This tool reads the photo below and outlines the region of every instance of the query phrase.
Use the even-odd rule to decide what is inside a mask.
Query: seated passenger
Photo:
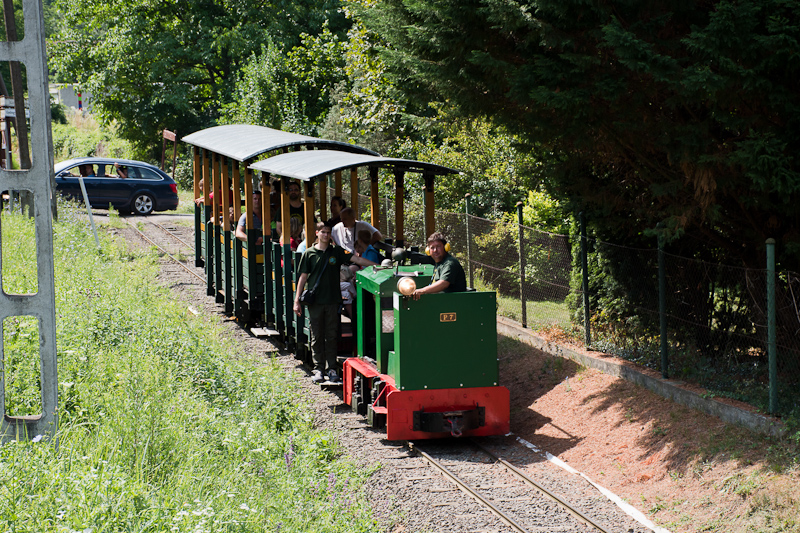
[[[196,205],[200,205],[204,203],[203,191],[204,181],[205,180],[201,179],[198,184],[198,186],[200,194],[194,201]]]
[[[305,252],[307,248],[306,241],[305,237],[303,237],[298,245],[297,249],[295,251],[299,253]],[[312,245],[315,244],[315,240],[313,243],[312,241]]]
[[[290,246],[293,251],[297,251],[299,246],[300,242],[304,240],[302,236],[303,234],[303,229],[304,225],[298,221],[300,220],[294,217],[290,219]]]
[[[421,295],[443,292],[449,293],[454,292],[463,292],[467,290],[466,277],[460,262],[445,250],[447,242],[442,233],[436,232],[429,236],[427,241],[430,254],[435,263],[434,273],[430,285],[422,288],[417,288],[412,295],[415,300],[419,299]]]
[[[346,316],[352,319],[353,317],[353,305],[356,295],[352,270],[345,265],[342,265],[340,269],[340,286],[341,294]]]
[[[368,230],[363,230],[359,232],[359,239],[357,239],[354,245],[354,254],[366,260],[365,264],[361,266],[353,264],[349,267],[353,274],[367,266],[379,265],[383,258],[380,255],[369,242],[370,238],[370,234]]]
[[[262,196],[260,191],[255,191],[252,196],[253,202],[253,213],[254,229],[258,230],[262,230],[262,222],[261,218],[262,206],[261,204]],[[236,238],[243,242],[247,242],[247,232],[245,231],[246,227],[247,214],[243,213],[239,219],[235,233]],[[256,241],[255,245],[261,245],[263,241],[263,237],[259,236]]]
[[[300,224],[304,226],[305,218],[305,209],[301,194],[301,187],[296,181],[290,181],[286,186],[286,192],[289,197],[289,211],[290,219],[297,219]],[[282,234],[282,215],[279,203],[278,209],[273,211],[274,223],[275,229],[278,235]]]
[[[83,177],[95,177],[95,172],[92,165],[90,164],[86,164],[84,165],[80,165],[79,167],[80,175]]]
[[[380,254],[372,245],[370,241],[372,236],[368,230],[360,230],[357,236],[357,240],[354,246],[356,253],[365,259],[375,264],[380,264],[383,258]]]
[[[203,188],[204,180],[201,179],[199,183],[200,196],[194,200],[196,205],[206,204],[203,197]],[[229,205],[233,208],[235,200],[233,190],[229,188],[228,192],[229,200]],[[208,204],[212,206],[214,198],[214,193],[213,191],[208,194]],[[220,208],[223,204],[222,199],[223,199],[221,194],[218,194]],[[231,208],[230,213],[234,212]]]
[[[341,210],[346,208],[346,202],[339,196],[332,196],[330,204],[331,216],[325,223],[326,226],[332,228],[341,221],[341,215],[340,217]]]
[[[114,164],[117,174],[119,177],[124,179],[128,177],[128,173],[127,168],[128,167],[120,165],[119,163],[115,162]]]
[[[333,227],[332,232],[333,239],[336,244],[351,253],[355,253],[354,246],[358,233],[362,230],[367,230],[370,234],[370,239],[369,243],[373,244],[383,238],[380,232],[368,223],[363,221],[356,220],[356,216],[355,211],[351,208],[345,208],[340,212],[341,221]]]

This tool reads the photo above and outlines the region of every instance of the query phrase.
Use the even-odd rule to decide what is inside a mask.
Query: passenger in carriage
[[[383,259],[383,258],[370,243],[371,237],[369,230],[361,230],[358,234],[354,247],[355,254],[367,260],[369,265],[379,265]],[[351,264],[350,269],[354,276],[363,266],[352,265]]]
[[[269,195],[270,211],[272,214],[272,219],[270,223],[271,227],[271,239],[275,241],[279,240],[279,234],[277,231],[277,222],[280,217],[280,196],[277,186],[280,180],[274,179],[270,179],[270,190]]]
[[[343,248],[335,245],[332,241],[330,228],[319,222],[316,227],[317,242],[303,253],[298,268],[298,278],[293,308],[297,316],[302,316],[301,296],[307,287],[314,293],[313,302],[305,303],[309,314],[312,358],[314,362],[312,381],[319,383],[326,379],[332,382],[340,381],[336,368],[337,360],[339,321],[339,307],[342,302],[340,287],[340,266],[354,263],[365,266],[369,263],[361,257],[346,254]]]
[[[330,203],[331,217],[325,222],[326,226],[332,228],[341,221],[341,211],[347,207],[345,201],[339,196],[333,196]]]
[[[305,218],[304,206],[301,197],[301,190],[300,185],[296,182],[292,181],[287,186],[286,190],[289,196],[290,204],[290,219],[297,219],[301,226],[304,226]],[[275,224],[275,229],[278,235],[282,235],[282,221],[280,206],[275,212],[274,220]]]
[[[199,206],[204,204],[203,189],[204,185],[204,181],[205,180],[201,179],[198,184],[198,187],[201,195],[194,199],[195,204]]]
[[[341,221],[333,227],[332,232],[334,242],[351,253],[355,252],[354,245],[360,230],[367,230],[370,234],[370,244],[374,244],[383,238],[381,233],[375,228],[367,222],[356,220],[356,216],[355,211],[351,208],[345,208],[340,212]]]
[[[290,232],[290,246],[292,251],[297,251],[300,244],[303,240],[303,224],[299,222],[297,218],[291,218],[290,221],[291,225]]]
[[[362,230],[358,232],[356,244],[354,246],[356,253],[365,259],[375,264],[380,264],[383,258],[379,252],[373,247],[371,242],[372,236],[368,230]]]
[[[262,195],[260,191],[255,191],[252,196],[253,202],[253,219],[254,229],[261,230],[263,225],[261,220],[262,206]],[[236,238],[243,242],[247,242],[246,224],[247,218],[247,214],[243,213],[239,219],[235,232]],[[263,236],[260,235],[256,241],[256,245],[261,245],[263,241]]]
[[[233,191],[230,187],[228,191],[230,209],[229,207],[230,218],[233,219],[234,208],[233,208],[235,199]],[[199,182],[199,189],[202,195],[200,196],[194,200],[196,205],[202,205],[205,203],[203,195],[202,197],[204,181],[202,178]],[[214,193],[213,191],[208,194],[208,203],[213,204],[214,197]],[[219,201],[219,205],[222,206],[223,205],[222,200],[223,198],[221,194],[218,194]],[[127,170],[126,172],[126,178],[127,176]]]
[[[340,289],[345,313],[348,318],[353,318],[353,305],[356,295],[352,270],[343,264],[340,269]]]
[[[416,289],[412,295],[415,300],[419,299],[421,295],[439,293],[463,292],[467,290],[466,277],[463,268],[458,260],[446,251],[447,242],[443,234],[435,231],[427,240],[429,252],[435,263],[434,273],[431,282],[428,286]]]

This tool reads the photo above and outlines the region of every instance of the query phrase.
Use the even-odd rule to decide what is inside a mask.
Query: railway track
[[[195,252],[195,248],[193,244],[189,243],[182,239],[176,234],[166,227],[158,223],[148,220],[147,222],[162,230],[162,231],[176,240],[188,248],[193,253]]]
[[[185,246],[189,250],[182,250],[179,248],[171,253],[164,247],[169,245],[165,243],[158,243],[144,232],[140,230],[137,226],[126,219],[123,219],[129,227],[136,231],[143,239],[161,252],[174,263],[181,267],[204,284],[206,282],[205,278],[199,274],[192,268],[186,265],[183,260],[176,258],[173,254],[182,254],[186,252],[187,257],[192,257],[194,253],[194,247],[182,239],[172,231],[160,224],[150,221],[144,223],[150,224],[158,228],[163,232],[174,240],[180,243],[179,245]]]
[[[409,443],[411,449],[425,459],[429,465],[499,520],[506,530],[518,533],[571,532],[590,532],[611,533],[595,518],[591,518],[571,504],[566,499],[541,485],[496,453],[477,441],[473,440],[455,447],[448,445],[443,446],[430,443]]]

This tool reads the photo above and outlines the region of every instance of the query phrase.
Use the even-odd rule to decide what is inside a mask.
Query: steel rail
[[[546,497],[564,508],[570,514],[587,525],[595,528],[603,533],[610,533],[609,530],[598,524],[565,501],[557,495],[551,492],[526,475],[513,465],[488,449],[474,439],[470,439],[472,444],[494,459],[503,466],[518,477],[524,482],[530,485],[540,492]]]
[[[464,492],[488,508],[502,521],[507,525],[519,533],[530,533],[526,529],[488,500],[482,496],[475,490],[452,473],[443,465],[427,453],[421,449],[413,442],[409,442],[409,446],[417,453],[427,460],[429,464],[437,469],[448,479],[460,488]]]
[[[190,249],[191,249],[194,253],[195,249],[193,245],[183,240],[175,234],[160,224],[152,221],[148,220],[148,222],[159,228],[178,241]]]
[[[138,232],[143,239],[155,247],[176,263],[182,267],[188,272],[199,279],[201,282],[206,283],[206,279],[195,272],[188,267],[181,261],[174,257],[166,250],[157,244],[149,238],[140,230],[134,225],[126,221],[126,225],[127,224],[136,231]]]

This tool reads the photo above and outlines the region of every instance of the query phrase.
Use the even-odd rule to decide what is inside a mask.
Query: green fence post
[[[520,201],[516,203],[518,219],[518,233],[519,251],[520,273],[520,285],[521,317],[521,321],[522,327],[527,327],[527,305],[524,291],[525,281],[526,259],[524,245],[523,214],[523,202]]]
[[[589,297],[588,259],[588,241],[586,231],[584,212],[579,212],[579,219],[581,242],[582,285],[584,317],[585,341],[585,345],[587,349],[591,346],[590,318]]]
[[[767,344],[769,372],[769,408],[770,414],[777,414],[778,408],[777,354],[776,353],[776,316],[775,281],[775,240],[771,238],[766,240],[767,262],[767,292],[768,334]]]
[[[471,204],[471,193],[465,193],[465,210],[466,230],[467,252],[467,261],[469,282],[469,286],[473,288],[475,287],[474,282],[473,267],[471,257],[471,239],[470,226]]]
[[[662,378],[668,379],[668,368],[669,364],[668,355],[667,323],[666,310],[666,283],[664,245],[664,236],[661,232],[658,237],[658,284],[659,306],[660,338],[660,352],[661,358]]]

